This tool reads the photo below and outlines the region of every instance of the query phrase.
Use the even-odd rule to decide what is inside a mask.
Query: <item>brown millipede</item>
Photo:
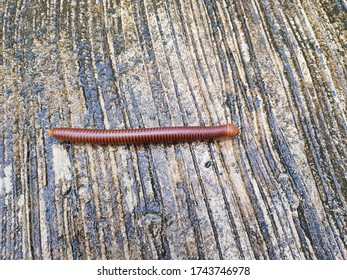
[[[65,141],[79,143],[115,144],[127,144],[150,143],[167,143],[183,141],[190,141],[228,137],[232,137],[238,134],[238,128],[232,124],[227,124],[225,125],[205,127],[201,126],[175,127],[151,128],[129,129],[106,130],[75,128],[53,128],[48,131],[49,135],[60,140]]]

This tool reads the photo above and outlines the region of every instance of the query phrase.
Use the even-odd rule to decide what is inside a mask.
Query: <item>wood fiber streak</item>
[[[133,0],[26,1],[2,0],[0,8],[0,259],[347,259],[347,48],[346,1],[270,0],[237,1],[233,0],[181,0],[177,1]],[[112,139],[109,130],[141,127],[152,128],[157,127],[216,126],[231,122],[241,130],[234,139],[222,138],[217,141],[175,141],[178,133],[144,137],[137,133]],[[93,136],[73,131],[77,141],[129,143],[159,141],[164,144],[112,145],[84,145],[65,143],[52,138],[46,131],[55,127],[88,127],[103,131]],[[183,138],[192,137],[189,131]]]

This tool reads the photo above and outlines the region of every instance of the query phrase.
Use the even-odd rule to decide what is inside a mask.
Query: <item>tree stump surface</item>
[[[30,1],[2,0],[0,7],[0,259],[346,259],[347,253],[347,69],[347,5],[345,0],[327,1],[272,1],[187,0],[173,1],[136,0],[126,1],[91,0],[71,1]],[[233,123],[241,128],[240,134],[232,139],[186,143],[105,146],[61,143],[47,134],[52,127],[75,127],[109,129],[198,125],[219,125]]]

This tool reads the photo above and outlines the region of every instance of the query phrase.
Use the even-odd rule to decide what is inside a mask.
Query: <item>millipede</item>
[[[108,130],[77,128],[53,128],[48,131],[48,134],[53,137],[65,142],[78,143],[112,144],[130,144],[153,143],[170,143],[186,141],[193,141],[232,137],[238,135],[238,128],[232,124],[224,124],[226,125],[212,126],[197,126],[175,127],[148,128],[128,129],[114,129]]]

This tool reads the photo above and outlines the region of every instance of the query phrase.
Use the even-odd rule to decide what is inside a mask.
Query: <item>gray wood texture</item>
[[[176,1],[132,0],[125,1],[91,0],[70,1],[64,0],[0,0],[0,259],[345,259],[347,255],[347,121],[346,117],[347,79],[347,4],[345,0],[325,1],[298,0],[284,1],[269,0],[249,1],[180,0]],[[107,146],[64,144],[50,137],[47,132],[51,127],[127,128],[225,124],[232,122],[242,129],[235,139],[193,143]]]

